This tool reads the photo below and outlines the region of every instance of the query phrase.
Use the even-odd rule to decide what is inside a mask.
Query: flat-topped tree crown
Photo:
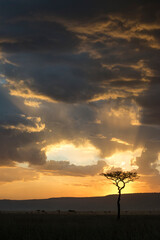
[[[120,190],[124,188],[126,183],[132,182],[138,178],[137,172],[132,172],[126,171],[128,172],[118,171],[111,171],[113,172],[104,173],[100,174],[106,177],[108,179],[112,180],[114,185],[115,184],[118,188],[118,190]]]

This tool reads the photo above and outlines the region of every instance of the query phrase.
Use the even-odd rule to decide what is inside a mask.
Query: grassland
[[[52,214],[39,214],[1,213],[0,216],[0,238],[3,240],[103,240],[122,240],[160,240],[160,215],[154,216],[145,215],[141,216],[122,216],[118,223],[115,216],[99,215],[90,215],[68,214],[64,215]]]

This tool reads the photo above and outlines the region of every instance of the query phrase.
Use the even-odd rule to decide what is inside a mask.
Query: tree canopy
[[[137,172],[132,172],[126,171],[128,172],[118,171],[111,171],[113,172],[104,173],[100,174],[106,177],[106,178],[111,180],[113,181],[113,185],[114,183],[118,188],[118,190],[120,190],[124,188],[126,183],[132,182],[138,178]],[[122,183],[122,186],[119,184]]]
[[[115,184],[117,186],[119,195],[118,194],[117,205],[118,209],[117,216],[118,221],[120,218],[120,203],[121,195],[121,191],[125,186],[126,183],[132,182],[138,178],[137,172],[132,172],[126,171],[128,172],[118,171],[111,171],[113,172],[104,173],[100,174],[106,177],[108,179],[112,180],[113,184]]]

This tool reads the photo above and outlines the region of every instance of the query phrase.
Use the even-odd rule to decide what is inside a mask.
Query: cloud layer
[[[160,101],[160,63],[159,59],[160,49],[159,39],[160,35],[160,6],[158,1],[86,1],[39,1],[1,0],[0,5],[0,16],[1,20],[0,33],[0,160],[1,166],[13,166],[17,162],[27,162],[32,166],[37,166],[38,171],[49,171],[53,174],[81,176],[98,174],[108,164],[105,159],[115,153],[129,150],[134,152],[138,147],[143,149],[142,155],[135,160],[141,174],[159,176],[158,165],[158,155],[160,151],[160,113],[159,109]],[[55,145],[64,141],[78,146],[87,141],[99,150],[99,161],[95,164],[83,166],[72,164],[66,160],[57,161],[53,158],[49,163],[45,151],[48,145]]]

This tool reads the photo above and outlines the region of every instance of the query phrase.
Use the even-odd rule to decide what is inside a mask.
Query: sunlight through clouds
[[[118,152],[114,154],[110,157],[105,158],[106,161],[109,166],[110,167],[106,169],[110,169],[115,168],[120,168],[125,171],[129,171],[135,169],[139,168],[137,167],[139,166],[135,165],[136,157],[140,157],[142,153],[143,149],[144,148],[139,148],[134,151],[132,152],[133,151]]]
[[[96,164],[100,157],[100,151],[88,142],[87,141],[84,145],[80,145],[76,146],[72,143],[62,142],[63,143],[52,145],[47,147],[46,153],[47,157],[47,160],[66,161],[68,161],[72,164],[84,166],[87,165],[91,165]]]

